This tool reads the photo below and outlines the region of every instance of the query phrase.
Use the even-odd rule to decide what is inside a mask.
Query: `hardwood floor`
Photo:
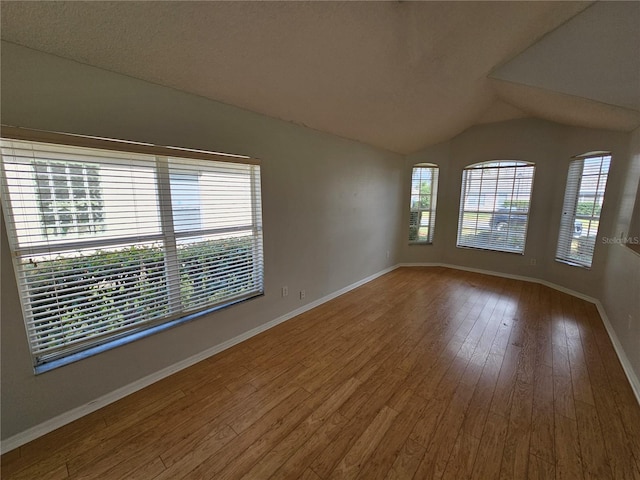
[[[2,479],[15,479],[361,479],[640,479],[640,410],[594,305],[540,285],[442,268],[401,268],[232,348],[2,456]]]

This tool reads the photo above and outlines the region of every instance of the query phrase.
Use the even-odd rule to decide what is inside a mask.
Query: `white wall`
[[[144,339],[40,375],[33,374],[3,221],[1,238],[2,280],[1,291],[2,439],[6,439],[227,340],[380,271],[398,262],[397,251],[402,214],[402,158],[398,155],[187,94],[10,44],[2,43],[2,123],[31,128],[101,136],[248,155],[262,160],[265,267],[265,296],[244,303]],[[282,299],[279,289],[286,284],[291,295]],[[306,289],[306,299],[301,301],[296,292]]]
[[[632,219],[632,215],[640,215],[640,205],[634,205],[640,198],[638,191],[640,175],[640,129],[636,129],[631,136],[630,150],[625,169],[626,174],[618,187],[619,201],[613,215],[615,223],[609,236],[614,241],[602,245],[606,258],[601,293],[599,297],[604,307],[610,322],[625,352],[631,367],[640,379],[640,253],[618,242],[621,238],[629,237],[629,228],[633,220],[637,223],[640,219],[636,218]]]

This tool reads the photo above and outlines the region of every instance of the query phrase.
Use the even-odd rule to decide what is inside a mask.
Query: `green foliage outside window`
[[[92,336],[130,325],[143,317],[153,320],[170,316],[166,278],[166,261],[161,247],[145,246],[135,246],[119,250],[99,251],[90,254],[71,257],[60,257],[53,260],[33,261],[26,265],[24,271],[33,307],[34,322],[51,322],[51,328],[42,330],[40,339],[46,341],[56,338],[54,345],[63,345],[69,340],[86,335],[90,331]],[[232,270],[239,264],[251,265],[253,245],[249,236],[231,239],[213,240],[182,245],[178,249],[182,310],[215,301],[220,297],[231,294],[241,294],[247,282],[237,281],[238,274]],[[59,295],[60,290],[65,292],[64,298]]]
[[[577,203],[576,210],[576,215],[578,216],[595,217],[599,217],[601,212],[601,205],[599,205],[593,201],[583,201]]]

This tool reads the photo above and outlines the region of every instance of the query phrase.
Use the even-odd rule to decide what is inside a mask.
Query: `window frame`
[[[463,167],[460,195],[458,226],[456,237],[456,247],[524,255],[525,253],[535,176],[535,163],[521,160],[490,160],[471,164]],[[500,170],[513,168],[525,170],[520,174],[514,172],[511,188],[501,195],[499,193]],[[468,214],[476,217],[472,233],[464,233],[470,229],[466,225]],[[517,208],[517,204],[522,196],[526,196],[526,210]],[[504,245],[514,241],[514,248],[506,248],[495,242],[504,238]],[[467,207],[469,197],[477,198],[475,209]],[[522,180],[530,184],[528,192],[521,193]],[[485,181],[485,172],[496,172],[495,179],[489,178]],[[495,182],[495,188],[489,187],[488,192],[482,192],[485,184]],[[506,197],[501,203],[509,203],[509,207],[498,207],[499,197]],[[522,236],[522,245],[518,249],[517,244],[520,229]],[[479,179],[471,178],[472,172],[481,172]],[[478,235],[484,235],[488,237],[485,241],[476,241]],[[503,216],[508,220],[501,222],[495,216]],[[501,227],[503,223],[507,225],[506,235]],[[481,216],[491,215],[488,219],[479,220]],[[487,202],[487,197],[492,207],[483,207]],[[469,238],[473,235],[473,240],[465,241],[465,234]],[[510,223],[516,218],[513,229]],[[488,223],[488,228],[480,224]]]
[[[555,260],[560,263],[589,270],[592,266],[595,254],[602,210],[605,201],[607,184],[612,161],[612,153],[607,151],[594,151],[572,157],[567,168],[567,180],[565,185],[564,196],[556,246]],[[590,215],[578,214],[580,199],[589,196],[593,196],[593,206]],[[597,177],[595,191],[592,195],[582,191],[584,177]],[[597,174],[585,174],[585,162],[595,159],[600,159]],[[579,235],[575,236],[577,222],[581,223]],[[587,221],[586,240],[582,240],[585,229],[584,221]],[[596,221],[595,233],[591,235],[594,230],[591,225]],[[597,205],[598,213],[594,215]],[[606,163],[606,171],[602,173]],[[600,182],[604,176],[604,183]]]
[[[131,238],[88,235],[86,240],[78,238],[69,240],[54,238],[53,242],[19,244],[18,233],[14,218],[12,201],[5,173],[5,161],[0,162],[2,185],[2,203],[23,314],[36,374],[41,373],[169,328],[209,313],[264,294],[264,262],[262,240],[262,213],[260,161],[244,156],[220,154],[203,151],[125,142],[115,140],[45,132],[41,132],[2,126],[2,140],[45,143],[65,146],[117,151],[127,154],[140,153],[155,158],[155,200],[161,226],[161,233],[153,235],[144,234]],[[51,354],[38,355],[37,347],[32,338],[33,328],[32,302],[36,297],[30,295],[26,281],[20,259],[26,259],[30,255],[45,254],[53,247],[55,252],[86,248],[97,251],[101,248],[108,250],[113,245],[137,245],[142,241],[155,241],[162,245],[163,273],[162,281],[167,283],[167,309],[170,313],[158,319],[142,320],[133,328],[117,331],[112,335],[98,335],[99,341],[80,341],[67,348],[53,349]],[[190,242],[189,238],[216,238],[215,233],[224,234],[226,229],[208,227],[197,230],[175,228],[174,221],[175,211],[172,207],[169,162],[180,162],[179,158],[197,161],[204,166],[203,159],[242,165],[243,178],[251,192],[250,207],[244,214],[251,222],[251,233],[247,233],[249,262],[253,265],[247,275],[253,275],[248,294],[223,299],[217,303],[199,303],[193,307],[187,307],[182,298],[178,309],[172,296],[181,289],[181,272],[177,260],[180,240]],[[33,188],[37,189],[33,167]],[[225,164],[217,163],[212,168],[220,168]],[[29,197],[33,203],[39,203],[37,198]],[[243,268],[247,272],[248,263]]]
[[[409,218],[409,245],[426,245],[433,244],[435,228],[438,189],[439,175],[439,165],[431,163],[419,163],[413,165],[411,173]],[[428,194],[418,193],[413,192],[416,170],[430,170],[431,177],[429,183],[430,190]],[[423,197],[428,197],[429,201],[428,208],[414,208],[414,199],[421,203]],[[425,240],[420,240],[419,231],[421,227],[426,227],[428,232]],[[428,212],[429,218],[427,226],[422,224],[422,217],[425,212]],[[418,180],[421,187],[423,180],[421,175]],[[413,240],[414,234],[416,238]]]

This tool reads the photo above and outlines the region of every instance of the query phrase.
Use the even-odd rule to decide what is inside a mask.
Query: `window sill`
[[[568,266],[581,268],[587,270],[591,270],[591,266],[587,266],[577,263],[566,260],[559,259],[555,258],[556,262],[563,264]]]
[[[478,247],[472,246],[460,245],[456,245],[456,248],[463,249],[479,251],[493,252],[498,253],[503,253],[517,255],[524,256],[524,250],[523,252],[504,250],[495,249]]]
[[[44,363],[34,366],[34,374],[38,375],[70,364],[101,353],[133,342],[135,341],[180,325],[203,316],[226,308],[258,297],[264,296],[264,291],[245,298],[241,298],[228,303],[207,309],[139,331],[127,335],[123,337],[108,341],[100,345],[94,346],[82,351],[70,354],[64,357],[48,361]]]

